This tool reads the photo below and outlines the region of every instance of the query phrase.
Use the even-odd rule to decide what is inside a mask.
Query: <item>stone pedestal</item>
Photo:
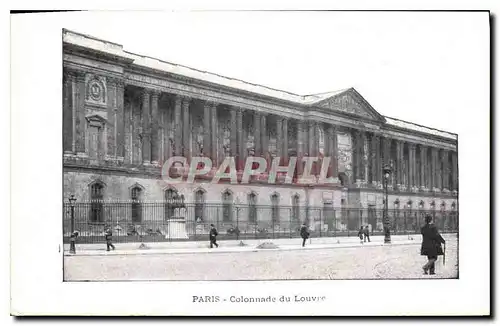
[[[186,209],[176,208],[174,210],[174,215],[171,219],[167,220],[167,224],[168,230],[166,237],[168,239],[188,239],[186,228],[186,223],[182,213]]]
[[[166,236],[167,239],[187,239],[189,238],[187,234],[186,227],[185,219],[182,217],[175,216],[167,221],[168,231],[167,235]]]

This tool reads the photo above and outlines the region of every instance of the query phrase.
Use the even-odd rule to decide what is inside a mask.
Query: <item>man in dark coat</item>
[[[218,249],[218,244],[216,242],[216,238],[218,234],[218,233],[214,225],[215,224],[210,224],[211,228],[209,234],[210,244],[210,248],[214,248],[213,247],[214,244]]]
[[[426,215],[425,220],[426,223],[421,229],[422,238],[421,255],[427,256],[428,261],[423,267],[424,274],[435,275],[435,264],[438,255],[444,255],[441,244],[446,242],[439,233],[436,227],[432,222],[432,218],[430,215]]]
[[[111,247],[114,251],[115,249],[115,247],[112,242],[112,233],[111,228],[107,228],[105,232],[105,236],[107,247],[107,252],[108,250],[109,252]]]
[[[306,241],[309,237],[309,231],[305,223],[303,223],[300,230],[300,234],[303,240],[302,245],[302,247],[305,247],[305,243]]]
[[[366,225],[363,230],[364,237],[364,241],[365,243],[367,239],[369,243],[370,242],[369,229],[368,225]]]

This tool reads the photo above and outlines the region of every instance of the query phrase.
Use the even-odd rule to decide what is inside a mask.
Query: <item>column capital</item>
[[[158,90],[154,89],[153,89],[149,91],[151,92],[150,93],[153,98],[158,98],[161,94],[162,92]]]
[[[111,76],[107,76],[106,79],[107,83],[111,86],[122,87],[124,87],[125,83],[124,79],[122,78]]]
[[[181,96],[182,102],[182,107],[184,108],[189,107],[191,100],[191,98],[186,96]]]
[[[210,107],[216,107],[218,104],[219,103],[213,100],[206,100],[205,102],[205,106]]]
[[[79,81],[85,81],[86,75],[87,73],[81,70],[74,69],[70,68],[64,68],[64,73],[71,79],[73,79]]]
[[[416,150],[417,144],[415,143],[408,142],[408,145],[409,149],[414,150]]]

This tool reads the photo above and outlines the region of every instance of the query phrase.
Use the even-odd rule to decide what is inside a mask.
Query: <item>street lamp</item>
[[[76,197],[72,194],[69,199],[70,206],[71,210],[71,226],[70,245],[70,253],[76,254],[76,247],[75,245],[76,239],[74,227],[74,210],[76,201]]]
[[[389,244],[391,243],[390,230],[388,211],[388,185],[390,177],[392,170],[390,166],[388,165],[384,165],[383,168],[383,176],[385,195],[384,216],[383,225],[384,223],[384,243]]]

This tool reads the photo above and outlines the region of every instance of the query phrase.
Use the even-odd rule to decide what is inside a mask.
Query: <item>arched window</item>
[[[195,221],[198,222],[203,222],[205,218],[205,191],[201,189],[198,189],[195,193]]]
[[[253,192],[248,195],[248,219],[249,223],[256,223],[257,221],[257,206],[256,208],[257,202],[257,195]]]
[[[273,223],[279,223],[279,217],[280,219],[279,212],[279,195],[276,193],[271,196],[272,214],[272,219]]]
[[[176,195],[177,195],[177,191],[174,189],[169,188],[165,192],[165,219],[170,219],[174,217],[174,213],[173,200]]]
[[[223,222],[231,222],[232,220],[232,211],[233,211],[232,207],[233,203],[233,197],[232,193],[228,190],[226,190],[222,195],[223,209]]]
[[[104,222],[104,217],[103,202],[102,202],[104,194],[104,186],[101,182],[96,182],[90,186],[91,209],[90,218],[90,222]]]
[[[300,221],[300,203],[299,205],[300,198],[298,194],[295,194],[292,198],[292,220],[295,221]]]
[[[141,187],[137,186],[134,186],[131,190],[132,214],[132,222],[136,223],[140,223],[142,220],[142,203],[141,205],[142,197],[142,191]]]

